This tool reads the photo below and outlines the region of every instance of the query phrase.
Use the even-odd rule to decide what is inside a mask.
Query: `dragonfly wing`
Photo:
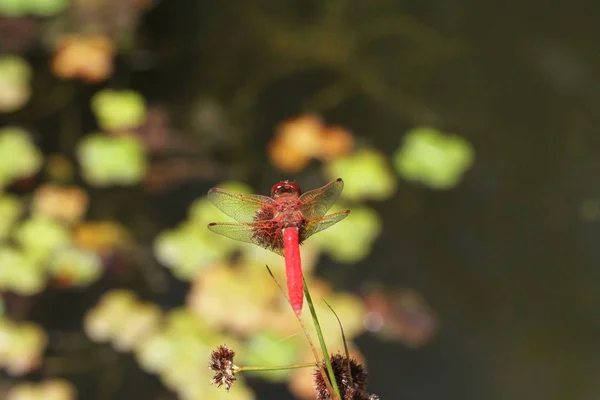
[[[269,197],[258,195],[237,193],[217,188],[209,189],[207,196],[209,201],[227,215],[239,222],[244,223],[253,222],[257,211],[265,206],[275,202]]]
[[[254,244],[266,249],[274,252],[280,255],[283,255],[283,250],[269,246],[257,239],[255,232],[257,228],[256,224],[246,223],[210,223],[207,228],[215,233],[219,234],[234,240]]]
[[[308,223],[303,233],[301,240],[303,241],[314,234],[328,228],[333,225],[347,217],[350,212],[350,210],[343,211],[331,214],[324,217],[311,219]]]
[[[299,200],[302,203],[301,210],[304,216],[308,218],[313,217],[323,217],[332,206],[338,198],[343,188],[343,180],[339,178],[336,180],[331,182],[320,188],[309,191],[302,195]]]

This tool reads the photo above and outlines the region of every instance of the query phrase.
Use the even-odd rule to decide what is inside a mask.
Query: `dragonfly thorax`
[[[264,247],[275,249],[283,249],[283,230],[287,228],[297,228],[300,236],[302,239],[306,224],[306,220],[301,211],[299,202],[296,199],[291,198],[287,199],[280,199],[267,207],[264,207],[257,212],[254,220],[257,224],[254,230],[254,237],[257,242]]]

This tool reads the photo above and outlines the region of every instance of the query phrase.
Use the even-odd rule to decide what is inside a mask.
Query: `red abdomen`
[[[301,262],[299,247],[299,234],[297,228],[287,228],[283,230],[285,264],[286,268],[286,275],[289,299],[293,309],[297,315],[301,313],[303,302],[303,284]]]

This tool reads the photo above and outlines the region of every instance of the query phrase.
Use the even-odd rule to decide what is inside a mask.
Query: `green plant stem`
[[[355,386],[354,385],[353,380],[351,372],[351,365],[350,354],[348,349],[347,342],[341,321],[339,317],[333,308],[324,300],[323,300],[325,303],[330,309],[336,318],[340,327],[340,329],[344,346],[347,361],[347,365],[349,373],[348,375],[350,386],[351,387]]]
[[[316,367],[316,363],[312,363],[294,364],[283,366],[246,366],[238,367],[237,370],[238,372],[261,371],[274,371],[281,370],[296,369]]]
[[[323,357],[319,355],[317,351],[300,314],[294,313],[296,318],[303,331],[308,342],[310,348],[315,358],[315,362],[322,377],[324,383],[333,400],[341,400],[341,397],[337,395],[334,391],[330,381],[328,378],[327,373],[321,364],[321,361]],[[285,291],[281,285],[277,280],[270,269],[267,264],[266,268],[276,284],[282,293],[283,297],[287,300],[289,305],[293,310],[293,307],[287,296]]]
[[[341,399],[340,393],[330,360],[329,354],[323,335],[313,303],[309,292],[307,283],[303,275],[304,292],[312,317],[314,323],[318,338],[320,343],[324,361],[326,365],[329,376],[330,381],[334,391],[337,396]]]

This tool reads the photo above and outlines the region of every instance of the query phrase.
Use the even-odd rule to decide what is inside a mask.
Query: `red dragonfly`
[[[300,187],[293,182],[283,181],[274,185],[271,190],[271,197],[251,194],[240,194],[217,188],[210,189],[207,196],[209,200],[225,214],[235,219],[239,223],[209,223],[208,228],[212,231],[235,240],[252,243],[285,257],[286,275],[289,299],[296,314],[301,312],[303,300],[303,284],[299,246],[310,236],[331,226],[345,218],[351,211],[347,210],[326,215],[339,196],[343,188],[343,179],[337,179],[320,188],[302,194]]]

